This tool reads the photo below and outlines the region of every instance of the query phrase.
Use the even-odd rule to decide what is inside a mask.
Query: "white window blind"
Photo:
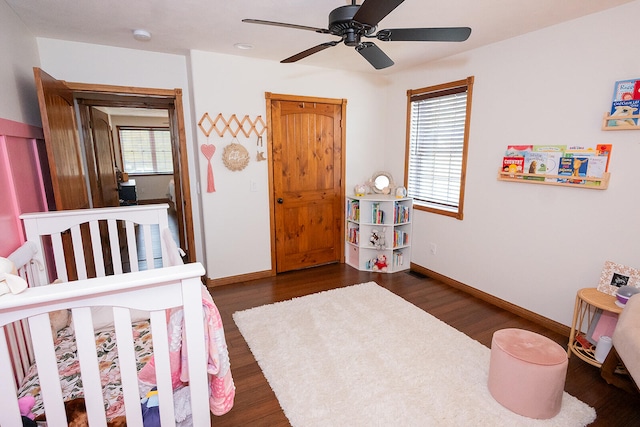
[[[466,138],[468,87],[466,84],[434,91],[415,92],[410,95],[410,122],[409,126],[407,192],[417,205],[458,214],[461,207],[462,185]]]
[[[171,141],[171,137],[169,129],[159,128],[141,128],[119,127],[120,144],[123,160],[124,171],[130,174],[152,174],[173,173],[173,159]]]

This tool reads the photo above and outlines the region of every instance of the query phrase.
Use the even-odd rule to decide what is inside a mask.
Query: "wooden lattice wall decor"
[[[232,114],[227,120],[220,112],[213,120],[206,111],[198,122],[198,126],[207,138],[207,142],[211,134],[215,131],[220,138],[224,137],[228,133],[232,136],[233,142],[225,147],[223,153],[223,163],[230,170],[235,171],[239,171],[245,168],[249,162],[249,154],[245,147],[237,142],[237,136],[241,134],[248,138],[253,134],[257,137],[257,152],[256,161],[261,161],[266,160],[263,149],[262,136],[266,129],[266,124],[259,114],[253,121],[248,114],[240,120],[236,114]],[[213,183],[213,174],[211,166],[211,157],[215,151],[215,147],[211,144],[207,143],[201,147],[204,155],[207,156],[208,163],[208,182],[207,191],[211,192],[215,191],[215,187]]]
[[[227,121],[221,112],[213,120],[208,113],[205,113],[197,124],[207,137],[215,130],[219,137],[223,137],[228,131],[235,139],[241,132],[245,137],[249,138],[252,133],[259,137],[261,137],[266,129],[266,124],[260,115],[256,116],[255,120],[251,120],[250,115],[245,115],[240,121],[236,114],[232,114]]]

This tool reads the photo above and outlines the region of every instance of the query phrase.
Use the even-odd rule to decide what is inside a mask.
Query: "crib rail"
[[[57,278],[63,281],[96,277],[156,268],[155,258],[159,260],[159,267],[167,266],[167,249],[160,235],[168,226],[167,204],[156,204],[125,207],[71,210],[24,214],[20,216],[24,224],[27,240],[39,245],[36,260],[44,265],[45,269],[39,272],[38,282],[42,284],[49,283]],[[161,253],[154,255],[153,248],[161,247]]]
[[[128,426],[142,426],[142,421],[132,341],[130,308],[150,311],[162,425],[174,425],[174,412],[165,309],[181,306],[184,310],[184,328],[188,345],[188,370],[193,374],[189,380],[193,426],[210,426],[207,376],[200,374],[206,371],[204,328],[202,318],[201,276],[205,273],[202,264],[196,263],[178,266],[31,288],[18,295],[6,295],[0,298],[0,327],[26,318],[31,333],[46,415],[49,425],[67,425],[49,323],[49,312],[62,309],[71,309],[76,332],[81,373],[90,426],[105,425],[105,415],[102,399],[99,370],[97,363],[90,306],[109,306],[113,308],[123,384],[123,392]],[[17,387],[9,361],[10,353],[3,328],[0,328],[0,384],[6,384],[9,391],[0,402],[0,426],[21,426],[16,392]]]

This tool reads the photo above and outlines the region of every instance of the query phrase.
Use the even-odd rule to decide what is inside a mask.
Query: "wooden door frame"
[[[176,201],[182,200],[181,206],[176,208],[183,215],[178,215],[179,227],[184,230],[186,243],[184,249],[187,254],[187,260],[191,262],[195,260],[196,255],[192,217],[193,213],[190,189],[189,171],[187,154],[185,124],[182,97],[182,89],[177,88],[173,89],[144,88],[138,87],[80,83],[63,81],[65,85],[73,92],[75,97],[85,99],[92,99],[99,103],[99,101],[109,101],[111,106],[116,106],[132,108],[156,108],[174,111],[176,125],[174,131],[177,137],[174,147],[177,154],[180,167],[180,172],[178,176],[181,182],[176,184],[175,188],[176,194]]]
[[[346,153],[346,110],[347,100],[343,99],[314,97],[280,94],[265,92],[266,106],[268,153],[268,176],[269,198],[271,253],[271,275],[275,276],[277,272],[276,263],[276,238],[275,209],[273,173],[274,168],[273,163],[273,150],[272,115],[271,116],[272,101],[286,101],[316,103],[341,105],[341,135],[342,141],[340,158],[341,156],[340,202],[342,207],[340,215],[340,226],[338,232],[344,237],[344,227],[345,219],[344,215],[345,197]],[[339,254],[338,258],[341,263],[344,263],[344,258],[345,244],[339,245]]]

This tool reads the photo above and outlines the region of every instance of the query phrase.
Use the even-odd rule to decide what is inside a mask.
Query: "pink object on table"
[[[495,332],[492,339],[488,386],[489,390],[494,398],[502,405],[513,412],[528,417],[538,419],[548,419],[554,417],[560,412],[568,363],[567,352],[558,344],[548,338],[533,332],[520,329],[511,328],[499,330]]]

